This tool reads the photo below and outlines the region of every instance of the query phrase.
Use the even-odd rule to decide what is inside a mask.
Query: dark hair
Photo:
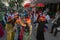
[[[38,15],[37,21],[39,21],[40,15]]]
[[[56,10],[60,12],[60,9]]]

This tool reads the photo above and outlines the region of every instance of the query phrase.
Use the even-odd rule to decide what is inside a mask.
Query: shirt
[[[59,19],[60,14],[57,14],[56,12],[55,18],[52,22],[52,23],[56,23],[54,22],[57,21],[58,17]]]

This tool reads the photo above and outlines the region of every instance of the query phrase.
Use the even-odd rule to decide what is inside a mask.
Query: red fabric
[[[8,16],[8,20],[11,20],[13,18],[10,16]]]
[[[3,29],[2,28],[2,24],[0,22],[0,37],[3,37],[4,33]]]
[[[19,39],[19,40],[23,40],[24,28],[24,26],[20,32]]]
[[[46,20],[45,16],[40,16],[41,21],[46,21]]]
[[[44,32],[46,32],[46,29],[44,29]]]
[[[27,17],[29,18],[26,18],[26,22],[27,21],[31,18]]]
[[[30,3],[28,3],[23,6],[25,7],[30,7]]]
[[[40,4],[37,4],[37,6],[42,7],[46,6],[42,3],[38,3]]]

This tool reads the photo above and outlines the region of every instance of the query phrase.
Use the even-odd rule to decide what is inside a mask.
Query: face
[[[5,12],[4,16],[8,15],[6,14]]]
[[[41,17],[40,16],[39,20],[43,21],[47,20],[45,18]]]
[[[49,9],[46,9],[46,12],[49,12]]]
[[[57,14],[60,14],[59,10],[58,12],[57,10]]]
[[[17,19],[20,17],[17,15],[15,15],[14,18]]]
[[[33,8],[32,11],[36,12],[35,8]]]
[[[18,13],[16,12],[16,11],[12,13],[14,14]]]

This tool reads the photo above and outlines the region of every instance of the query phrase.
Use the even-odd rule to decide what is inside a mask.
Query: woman
[[[44,28],[46,21],[45,17],[43,16],[38,16],[37,21],[34,23],[38,23],[37,32],[37,40],[44,40]]]
[[[8,22],[6,24],[6,28],[7,36],[7,40],[14,40],[14,28],[13,30],[14,26],[13,21],[11,16],[8,17]]]
[[[15,25],[14,27],[16,31],[15,30],[15,35],[14,40],[18,40],[18,37],[20,39],[19,40],[23,40],[18,36],[20,36],[20,33],[22,29],[22,27],[25,27],[27,25],[25,24],[24,24],[18,14],[17,13],[14,17]]]
[[[24,31],[23,40],[33,40],[31,39],[32,29],[31,21],[30,17],[25,17],[26,22],[27,26],[24,28]]]

